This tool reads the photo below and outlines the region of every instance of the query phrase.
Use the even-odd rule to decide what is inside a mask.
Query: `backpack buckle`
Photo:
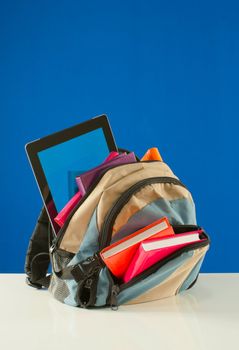
[[[90,257],[78,264],[73,267],[71,271],[71,275],[72,275],[76,282],[79,282],[87,279],[96,273],[102,268],[102,264],[99,259],[99,257],[95,254],[94,256]]]

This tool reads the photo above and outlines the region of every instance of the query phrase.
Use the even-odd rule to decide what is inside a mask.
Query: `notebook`
[[[82,197],[83,196],[79,193],[81,192],[77,192],[64,207],[60,212],[54,219],[55,222],[61,227],[63,226],[66,220],[70,213],[74,208],[75,207]]]
[[[174,231],[167,218],[165,217],[158,220],[143,228],[103,249],[100,254],[102,258],[106,265],[115,276],[119,278],[123,277],[128,267],[130,262],[137,250],[141,242],[150,238],[156,238],[170,236],[174,235]]]
[[[142,242],[138,248],[127,269],[123,278],[124,282],[126,283],[139,274],[157,262],[168,256],[173,253],[179,249],[192,243],[200,241],[200,234],[203,230],[200,230],[181,234],[177,234],[171,237],[163,238],[152,239]]]
[[[77,177],[76,178],[76,182],[79,190],[82,195],[84,195],[86,191],[94,181],[96,178],[102,174],[102,172],[113,166],[126,164],[136,162],[135,154],[132,152],[128,154],[124,153],[120,154],[112,158],[108,158],[107,161],[96,167],[84,173]]]

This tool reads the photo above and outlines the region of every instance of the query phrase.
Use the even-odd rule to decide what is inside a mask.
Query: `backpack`
[[[133,304],[151,301],[175,295],[192,287],[196,281],[204,258],[210,244],[209,236],[196,222],[195,206],[191,194],[185,185],[174,174],[167,164],[161,161],[138,161],[134,163],[114,166],[108,169],[97,179],[72,211],[56,237],[53,233],[45,209],[42,209],[28,247],[25,265],[28,285],[39,289],[45,286],[56,299],[66,304],[85,308],[108,306],[116,310],[120,304]],[[107,267],[101,258],[99,252],[113,242],[117,242],[118,237],[125,237],[163,217],[167,217],[174,230],[175,234],[202,229],[203,240],[188,245],[181,248],[159,261],[125,283],[115,277]],[[47,274],[50,261],[52,269],[52,274]]]

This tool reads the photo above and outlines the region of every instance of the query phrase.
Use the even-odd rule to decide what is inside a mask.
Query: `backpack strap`
[[[38,289],[44,287],[48,288],[50,281],[50,275],[47,276],[47,273],[50,262],[49,247],[52,241],[52,235],[53,235],[47,213],[44,206],[43,207],[38,218],[36,225],[29,243],[25,263],[25,272],[27,276],[26,280],[27,284]]]

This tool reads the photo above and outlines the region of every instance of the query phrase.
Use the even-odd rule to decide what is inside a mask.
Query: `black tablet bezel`
[[[106,115],[102,115],[93,118],[84,122],[47,136],[44,137],[26,144],[25,149],[30,163],[40,191],[41,196],[54,232],[56,235],[60,228],[53,219],[57,214],[57,210],[45,177],[38,155],[38,153],[49,148],[70,140],[74,138],[95,130],[100,128],[103,130],[105,137],[109,150],[109,152],[118,150],[112,132],[108,119]],[[51,203],[54,213],[51,218],[51,216],[48,210],[49,203]]]

